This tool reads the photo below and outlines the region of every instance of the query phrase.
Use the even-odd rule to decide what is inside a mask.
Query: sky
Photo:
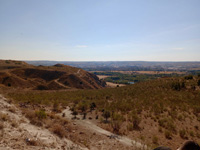
[[[68,61],[200,61],[200,0],[57,0],[0,0],[0,59],[31,60],[45,60]]]

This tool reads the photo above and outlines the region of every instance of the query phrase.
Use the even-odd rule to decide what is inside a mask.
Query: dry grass
[[[6,114],[2,113],[0,113],[0,120],[3,121],[10,121],[10,117]]]
[[[184,134],[179,132],[179,126],[183,127],[186,131],[188,138],[192,138],[198,140],[200,136],[198,117],[200,112],[200,105],[199,101],[200,97],[198,87],[194,90],[189,87],[195,83],[196,88],[199,77],[192,77],[194,78],[189,80],[182,78],[176,78],[160,79],[152,81],[137,83],[133,85],[123,87],[106,89],[96,90],[59,91],[50,91],[52,92],[45,91],[39,92],[31,91],[20,93],[10,93],[9,96],[13,98],[17,102],[24,102],[31,101],[32,104],[36,104],[49,106],[52,111],[53,103],[55,108],[57,108],[57,102],[60,106],[64,106],[68,105],[73,106],[80,112],[79,107],[83,103],[87,106],[94,102],[97,106],[96,110],[101,118],[102,110],[108,110],[108,111],[121,114],[125,119],[127,115],[126,124],[120,125],[120,127],[130,131],[132,131],[126,134],[134,134],[134,136],[139,137],[140,133],[149,135],[158,134],[158,142],[155,137],[146,138],[148,144],[152,143],[156,144],[157,142],[167,144],[174,144],[170,142],[177,138],[181,142],[185,141]],[[64,135],[60,135],[61,131],[68,128],[63,124],[54,120],[61,120],[55,116],[57,115],[53,114],[48,114],[46,120],[50,119],[55,121],[53,125],[51,121],[46,124],[51,124],[55,127],[48,125],[47,128],[54,129],[51,131],[63,138]],[[131,112],[134,112],[136,117],[128,117]],[[105,125],[105,128],[110,127],[112,122],[110,121],[110,123]],[[113,124],[113,127],[118,129],[118,124]],[[150,126],[154,126],[150,132],[148,128]],[[139,130],[134,130],[135,123]],[[113,114],[112,112],[109,120],[113,119]],[[177,82],[178,88],[173,88]],[[62,127],[57,126],[58,122]],[[86,111],[90,111],[88,107]],[[28,116],[32,116],[31,112]],[[179,82],[181,87],[179,89]],[[185,83],[184,87],[182,83]],[[49,105],[46,105],[47,101]]]
[[[17,112],[15,111],[17,110],[13,107],[10,107],[8,110],[13,113]]]
[[[16,128],[20,125],[19,124],[17,121],[13,120],[11,122],[11,126],[15,128]]]
[[[60,137],[61,138],[65,137],[66,133],[65,135],[66,131],[62,125],[58,124],[54,124],[51,129],[53,133],[54,133]]]

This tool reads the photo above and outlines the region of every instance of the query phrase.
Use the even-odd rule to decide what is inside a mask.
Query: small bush
[[[44,111],[46,110],[38,110],[40,111],[36,111],[35,114],[36,115],[38,119],[45,119],[47,116],[46,112]]]
[[[166,118],[163,118],[165,119],[160,119],[158,122],[160,126],[164,128],[169,130],[170,131],[174,133],[176,133],[176,127],[173,122],[173,120],[169,118],[170,119]]]
[[[165,137],[168,139],[172,139],[172,133],[170,131],[166,130],[165,133]]]
[[[184,119],[182,115],[178,115],[178,119],[179,121],[183,121]]]
[[[128,124],[127,127],[127,128],[128,131],[132,131],[133,129],[133,125],[132,124]]]
[[[0,114],[0,120],[5,121],[9,121],[10,119],[10,118],[7,114],[1,113]]]
[[[171,86],[172,88],[173,89],[179,91],[184,88],[185,88],[185,83],[183,82],[179,83],[181,82],[173,82]]]
[[[11,125],[11,126],[15,128],[18,127],[18,123],[14,120],[12,120]]]
[[[109,117],[110,119],[110,111],[107,110],[103,112],[103,116],[106,120],[106,123]]]
[[[187,139],[187,133],[185,129],[183,129],[179,131],[179,134],[182,139]]]
[[[36,89],[39,90],[48,90],[48,87],[44,85],[38,85]]]
[[[140,129],[139,125],[141,121],[141,118],[134,112],[132,112],[130,117],[131,123],[132,121],[133,129],[135,130],[139,130]]]
[[[187,80],[189,80],[193,79],[193,76],[192,75],[187,75],[189,76],[185,76],[186,81]]]
[[[156,136],[154,136],[152,140],[152,141],[154,144],[158,144],[158,137]]]
[[[32,124],[40,127],[40,126],[44,126],[43,125],[42,121],[39,120],[35,118],[31,118],[33,119],[30,119],[30,123]]]
[[[190,136],[193,137],[195,136],[193,131],[190,131]]]
[[[112,125],[113,131],[113,132],[119,134],[119,131],[121,127],[123,120],[123,116],[117,113],[114,113],[112,116],[111,127]]]
[[[63,138],[65,136],[65,132],[66,132],[64,128],[64,127],[59,124],[55,124],[52,128],[52,132],[59,136],[61,138]]]
[[[24,112],[26,117],[29,119],[35,118],[35,112],[31,110],[27,110],[25,111],[24,109],[23,113]]]

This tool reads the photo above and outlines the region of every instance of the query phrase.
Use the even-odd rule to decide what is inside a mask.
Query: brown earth
[[[79,89],[97,89],[105,87],[106,83],[102,80],[98,80],[100,79],[95,75],[78,68],[73,67],[60,64],[58,64],[54,66],[38,66],[38,67],[26,64],[26,63],[18,61],[5,61],[1,60],[0,63],[0,84],[11,87],[18,88],[23,88],[42,90],[49,90],[68,89],[72,88]]]
[[[118,72],[124,74],[154,74],[152,75],[159,74],[181,74],[179,75],[184,74],[186,74],[186,72],[174,71],[89,71],[92,72]],[[198,70],[197,68],[196,70]]]
[[[81,119],[72,119],[71,111],[67,108],[62,111],[62,113],[56,114],[58,118],[64,116],[61,114],[65,113],[65,117],[61,120],[67,120],[67,125],[65,131],[64,130],[66,136],[61,138],[56,134],[46,127],[48,125],[41,126],[37,126],[31,123],[31,121],[26,118],[22,110],[29,111],[31,106],[26,104],[27,108],[23,108],[12,104],[10,100],[5,98],[0,94],[0,127],[0,150],[9,149],[25,149],[29,150],[50,149],[61,150],[59,149],[68,150],[89,150],[87,149],[96,150],[108,149],[125,150],[129,150],[133,149],[138,150],[148,150],[147,146],[124,136],[119,136],[112,133],[101,128],[96,125],[96,121],[88,119],[89,117],[93,117],[92,113],[88,116],[86,120],[81,120],[82,116],[79,115],[76,117]],[[51,110],[46,107],[46,111],[51,114]]]

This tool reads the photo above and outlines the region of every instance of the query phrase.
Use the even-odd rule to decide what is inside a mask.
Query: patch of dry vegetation
[[[161,79],[141,83],[137,83],[133,85],[111,89],[89,90],[65,91],[54,91],[50,92],[46,91],[36,92],[17,92],[9,93],[8,96],[19,103],[29,102],[32,104],[37,104],[41,105],[52,106],[52,110],[55,112],[61,111],[62,107],[69,106],[71,107],[75,117],[78,113],[83,115],[94,110],[91,106],[91,104],[95,104],[95,110],[99,120],[106,123],[103,127],[108,128],[112,131],[119,134],[126,134],[131,137],[133,132],[134,136],[135,137],[147,136],[149,138],[142,139],[147,143],[159,144],[161,142],[173,144],[171,139],[176,139],[181,142],[187,138],[197,140],[200,138],[199,123],[200,119],[200,91],[199,84],[200,76],[186,76],[188,77]],[[47,128],[52,128],[52,131],[59,136],[64,137],[59,132],[67,128],[58,127],[54,122],[54,126],[50,126]],[[47,114],[47,118],[41,118],[36,115],[36,113],[31,113],[29,118],[33,118],[43,120],[48,120],[49,117],[53,120],[51,115]],[[159,136],[150,136],[153,134],[157,134]]]

